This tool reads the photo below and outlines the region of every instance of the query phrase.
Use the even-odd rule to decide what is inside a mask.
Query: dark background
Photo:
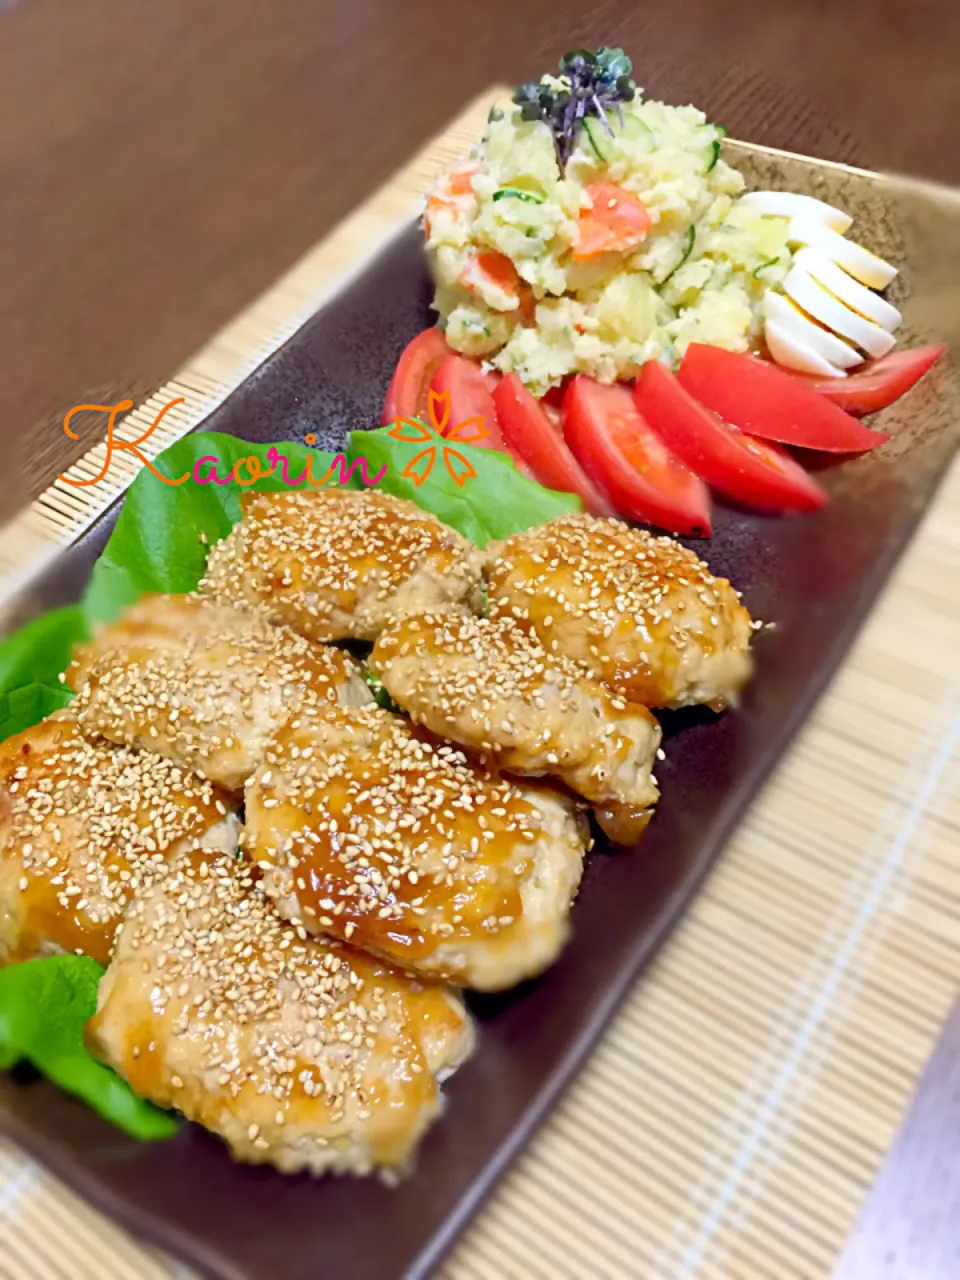
[[[548,68],[571,45],[622,44],[633,58],[638,81],[651,96],[698,104],[738,137],[870,167],[883,167],[960,181],[960,2],[905,3],[901,0],[616,0],[481,0],[0,0],[0,446],[7,461],[6,509],[31,499],[93,441],[88,433],[70,452],[59,425],[66,408],[82,400],[141,399],[378,185],[472,96],[494,81],[518,82]]]

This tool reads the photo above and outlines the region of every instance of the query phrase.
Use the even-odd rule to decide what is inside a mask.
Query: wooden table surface
[[[37,494],[93,439],[69,447],[59,425],[66,408],[82,400],[141,399],[325,233],[484,85],[531,77],[571,45],[624,45],[648,95],[696,103],[742,138],[843,161],[960,183],[960,6],[955,1],[835,0],[679,0],[674,4],[488,0],[481,6],[422,0],[153,0],[0,0],[0,350],[0,445],[18,468],[1,495],[7,514]],[[897,1241],[923,1245],[911,1275],[958,1275],[956,1136],[960,1018],[953,1019],[841,1267],[844,1277],[877,1278]]]

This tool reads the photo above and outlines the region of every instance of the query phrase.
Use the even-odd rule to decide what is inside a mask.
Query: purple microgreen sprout
[[[612,137],[613,129],[607,115],[614,110],[622,128],[623,124],[622,104],[633,100],[637,86],[631,77],[632,63],[622,50],[604,47],[593,53],[587,50],[573,50],[560,59],[561,88],[538,81],[530,81],[520,86],[513,95],[513,102],[519,106],[523,120],[540,120],[548,125],[553,136],[558,162],[562,173],[573,152],[584,121],[587,117],[597,118]]]

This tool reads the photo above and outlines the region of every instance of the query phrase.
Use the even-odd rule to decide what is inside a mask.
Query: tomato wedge
[[[761,510],[778,512],[815,510],[827,502],[827,494],[786,451],[752,437],[727,424],[689,395],[665,366],[652,360],[643,367],[633,395],[641,413],[669,449],[705,482],[724,495],[747,506]]]
[[[581,210],[572,255],[575,261],[584,261],[603,253],[615,251],[623,252],[634,247],[645,239],[652,226],[652,219],[646,208],[635,195],[611,183],[595,182],[588,185],[586,189],[592,201],[592,208]]]
[[[543,407],[547,408],[553,413],[555,412],[556,416],[553,420],[559,423],[559,414],[562,408],[565,385],[549,387],[538,403]]]
[[[564,438],[584,470],[610,497],[622,515],[677,533],[707,535],[711,532],[709,495],[702,481],[671,453],[657,434],[653,432],[637,408],[629,390],[622,386],[605,386],[582,374],[573,377],[565,393],[562,416]]]
[[[920,380],[945,351],[946,345],[941,343],[892,353],[869,363],[843,378],[819,378],[801,374],[793,375],[850,414],[860,416],[880,410],[892,404]]]
[[[858,453],[873,449],[890,438],[887,434],[871,430],[791,374],[755,357],[704,344],[693,343],[686,351],[678,375],[681,386],[696,399],[723,418],[751,435],[825,452]]]
[[[600,516],[610,516],[616,514],[610,502],[585,473],[566,443],[549,410],[536,399],[515,372],[503,377],[493,392],[500,428],[511,451],[525,461],[538,481],[551,489],[578,494],[588,512]]]
[[[430,389],[439,394],[450,392],[450,411],[445,434],[448,438],[481,447],[510,453],[500,429],[493,394],[498,378],[493,374],[484,373],[478,364],[462,356],[452,353],[444,356],[437,367],[430,382]],[[483,439],[474,438],[475,433],[467,431],[461,436],[456,435],[458,426],[471,420],[481,418],[486,432]]]
[[[433,327],[423,331],[408,343],[401,355],[387,391],[381,416],[381,425],[388,425],[399,417],[423,417],[427,410],[427,393],[431,379],[442,359],[451,352],[440,329]]]

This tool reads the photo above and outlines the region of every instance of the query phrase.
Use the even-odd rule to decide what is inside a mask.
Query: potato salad
[[[720,156],[723,127],[709,123],[699,109],[643,100],[638,91],[602,114],[578,119],[567,157],[558,150],[555,131],[543,118],[531,119],[521,103],[492,111],[484,137],[469,155],[442,179],[428,199],[425,220],[426,245],[436,283],[435,301],[449,346],[502,372],[516,372],[537,396],[572,373],[586,373],[603,382],[632,379],[651,358],[675,365],[693,341],[746,351],[762,331],[764,290],[783,283],[793,260],[788,244],[789,217],[766,216],[737,199],[746,187],[742,176]],[[534,88],[540,95],[564,94],[568,80],[546,76]]]

